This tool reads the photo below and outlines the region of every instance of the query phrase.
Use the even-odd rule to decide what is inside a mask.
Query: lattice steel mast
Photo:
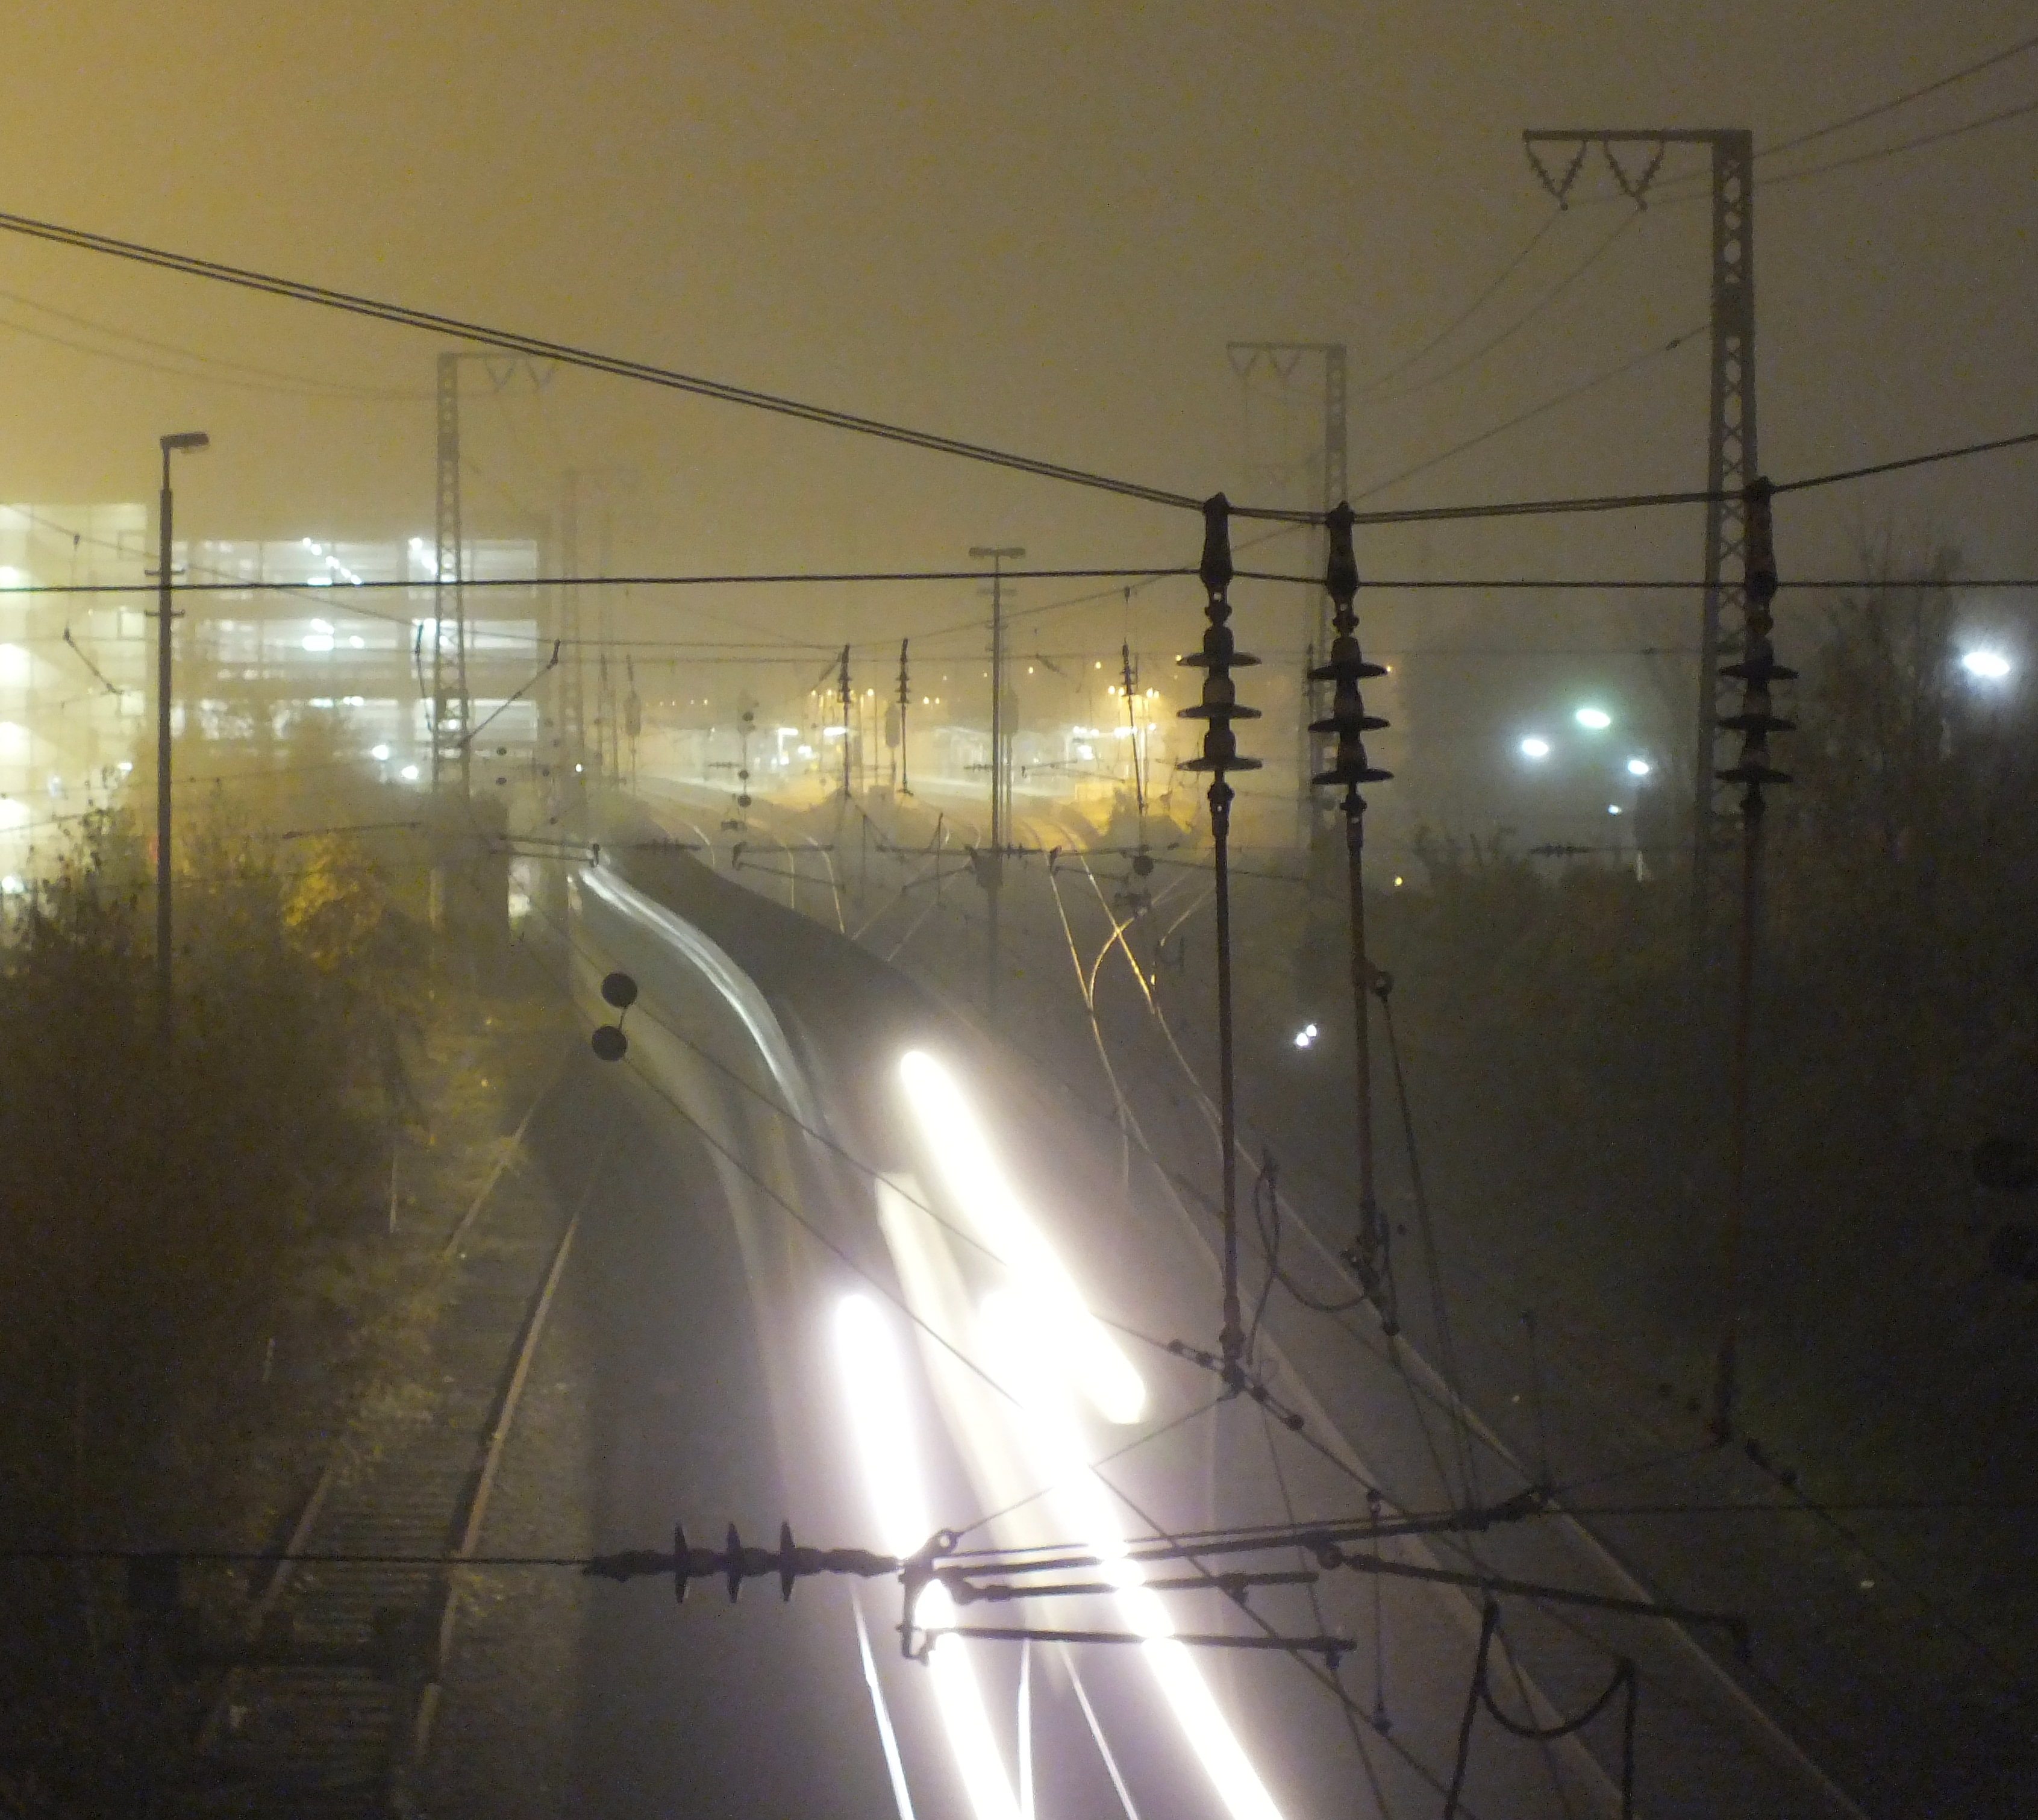
[[[435,794],[445,786],[448,768],[456,767],[460,796],[471,792],[471,750],[467,734],[472,716],[466,670],[466,634],[462,581],[464,544],[461,521],[459,371],[462,355],[445,351],[438,356],[437,366],[435,525],[431,690],[431,785]],[[448,645],[448,607],[453,617],[450,662]]]
[[[1756,429],[1752,218],[1752,135],[1747,129],[1540,129],[1524,133],[1525,146],[1539,181],[1563,207],[1589,151],[1597,146],[1622,191],[1642,207],[1669,146],[1703,145],[1710,152],[1711,186],[1711,334],[1707,487],[1716,497],[1707,510],[1694,773],[1691,923],[1694,952],[1703,952],[1710,914],[1716,851],[1728,812],[1716,759],[1717,729],[1732,709],[1731,689],[1720,673],[1724,607],[1742,601],[1737,579],[1745,559],[1747,514],[1744,495],[1759,472]],[[1615,155],[1620,145],[1647,148],[1648,161],[1632,175]],[[1538,154],[1539,146],[1574,148],[1562,171],[1554,171]]]
[[[500,393],[525,376],[535,392],[549,383],[555,366],[527,357],[447,351],[437,358],[434,567],[431,676],[431,783],[435,793],[448,781],[448,773],[456,769],[460,795],[471,794],[471,749],[474,718],[466,663],[469,643],[462,584],[466,577],[466,548],[462,524],[460,373],[463,364],[479,362],[488,375],[493,391]]]

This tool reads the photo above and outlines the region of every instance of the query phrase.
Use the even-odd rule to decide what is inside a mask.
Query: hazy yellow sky
[[[70,2],[17,9],[0,64],[0,207],[616,351],[1192,492],[1248,487],[1229,336],[1341,339],[1350,347],[1354,483],[1388,477],[1704,320],[1703,209],[1654,209],[1554,305],[1464,373],[1396,400],[1362,390],[1476,294],[1549,214],[1518,142],[1528,124],[1744,124],[1771,142],[1929,81],[2027,35],[2032,15],[2013,0],[1803,4],[1256,6],[489,5]],[[0,236],[1,499],[138,498],[149,488],[158,434],[202,426],[217,446],[188,483],[195,533],[377,535],[430,531],[432,435],[427,392],[438,341]],[[1780,475],[2038,426],[2037,116],[1913,154],[1762,192],[1756,232],[1764,465]],[[697,567],[947,563],[972,541],[1021,541],[1048,561],[1193,559],[1195,527],[1169,514],[570,372],[538,398],[479,399],[468,407],[469,516],[485,529],[555,510],[562,469],[629,465],[644,477],[622,534],[631,559]],[[1702,481],[1704,355],[1696,342],[1383,496],[1385,503]],[[1786,567],[1836,562],[1856,525],[1891,510],[1944,525],[1986,566],[2038,562],[2029,455],[1806,503],[1782,530]],[[1694,526],[1650,522],[1378,537],[1369,566],[1484,570],[1695,566]],[[1620,217],[1602,207],[1572,210],[1483,315],[1411,377],[1469,351],[1578,265]],[[2036,55],[1830,142],[1834,153],[1869,149],[2038,96]]]

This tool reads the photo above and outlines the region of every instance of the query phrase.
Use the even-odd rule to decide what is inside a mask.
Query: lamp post
[[[156,954],[159,1023],[166,1038],[173,1026],[171,855],[172,789],[172,563],[173,502],[171,481],[171,457],[175,452],[201,450],[209,446],[209,436],[201,430],[165,435],[160,439],[163,464],[159,504],[157,737]]]

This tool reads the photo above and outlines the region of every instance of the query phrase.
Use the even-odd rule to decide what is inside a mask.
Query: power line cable
[[[223,369],[218,373],[193,373],[15,323],[0,321],[0,327],[94,357],[172,376],[197,379],[248,389],[301,396],[414,402],[425,400],[430,394],[399,389],[334,385],[306,377],[228,360],[131,333],[1,289],[0,300],[99,334],[180,358]]]
[[[1792,171],[1756,176],[1755,186],[1758,191],[1777,188],[1833,172],[1869,164],[1949,141],[2038,111],[2038,100],[2021,104],[1949,127]],[[1671,181],[1650,192],[1652,207],[1678,207],[1699,201],[1711,193],[1708,179],[1689,175]],[[1574,207],[1606,207],[1631,199],[1623,191],[1616,191],[1579,199]],[[1785,146],[1758,150],[1753,155],[1757,161],[1785,150]],[[1792,146],[1805,143],[1821,134],[1813,134],[1786,143]]]
[[[1432,388],[1460,373],[1511,339],[1586,275],[1644,216],[1638,208],[1628,214],[1586,257],[1504,328],[1441,371],[1407,385],[1375,395],[1377,403],[1389,404]]]
[[[2038,100],[2032,100],[1962,123],[1881,147],[1761,179],[1758,187],[1771,188],[1889,157],[1950,140],[2038,112]]]
[[[1790,493],[1993,453],[2038,444],[2038,430],[1963,445],[1869,465],[1840,470],[1776,483],[1771,491],[1779,495]]]
[[[829,571],[725,572],[463,578],[457,585],[463,592],[494,590],[532,590],[570,586],[579,587],[688,586],[822,584],[847,585],[972,582],[990,578],[989,569]],[[429,593],[437,585],[431,578],[364,580],[341,585],[225,576],[222,571],[210,571],[222,578],[210,582],[178,582],[176,592],[314,591],[323,599],[343,598],[353,592],[406,589]],[[1006,580],[1108,578],[1134,582],[1194,575],[1194,567],[1075,567],[1005,571]],[[0,589],[0,594],[127,594],[155,592],[153,581],[132,583],[26,584]],[[807,640],[816,649],[839,650],[839,643]]]
[[[1362,385],[1354,395],[1363,398],[1372,395],[1416,365],[1479,313],[1526,261],[1565,212],[1559,208],[1551,210],[1526,242],[1487,286],[1467,306],[1414,351]]]
[[[1180,510],[1200,512],[1202,501],[1182,494],[672,369],[426,310],[11,213],[0,212],[0,229],[44,241],[400,326],[454,337],[481,345],[919,449]],[[1237,515],[1287,519],[1297,515],[1277,508],[1238,508]]]
[[[1618,379],[1679,349],[1704,331],[1707,325],[1701,324],[1684,331],[1665,343],[1649,350],[1538,404],[1502,423],[1369,487],[1352,496],[1354,501],[1370,499]]]
[[[1756,151],[1756,160],[1777,156],[1843,131],[1900,108],[1913,102],[1969,79],[2002,63],[2038,48],[2038,35],[2034,35],[1953,73],[1840,119],[1835,120]]]

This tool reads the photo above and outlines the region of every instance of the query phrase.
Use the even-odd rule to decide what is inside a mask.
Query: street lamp
[[[1653,787],[1651,782],[1657,768],[1650,759],[1638,753],[1626,760],[1625,770],[1632,783],[1632,805],[1635,813],[1631,837],[1635,876],[1638,882],[1645,882],[1648,877],[1643,846],[1644,828],[1643,804],[1645,794]]]
[[[1604,731],[1612,726],[1612,717],[1603,709],[1593,706],[1585,706],[1576,710],[1574,718],[1578,726],[1586,730],[1596,732]]]
[[[173,501],[171,482],[172,453],[209,448],[209,436],[202,430],[168,434],[160,438],[162,465],[159,507],[157,877],[156,935],[158,1013],[161,1030],[167,1037],[173,1026],[171,856],[172,799],[172,568]]]

